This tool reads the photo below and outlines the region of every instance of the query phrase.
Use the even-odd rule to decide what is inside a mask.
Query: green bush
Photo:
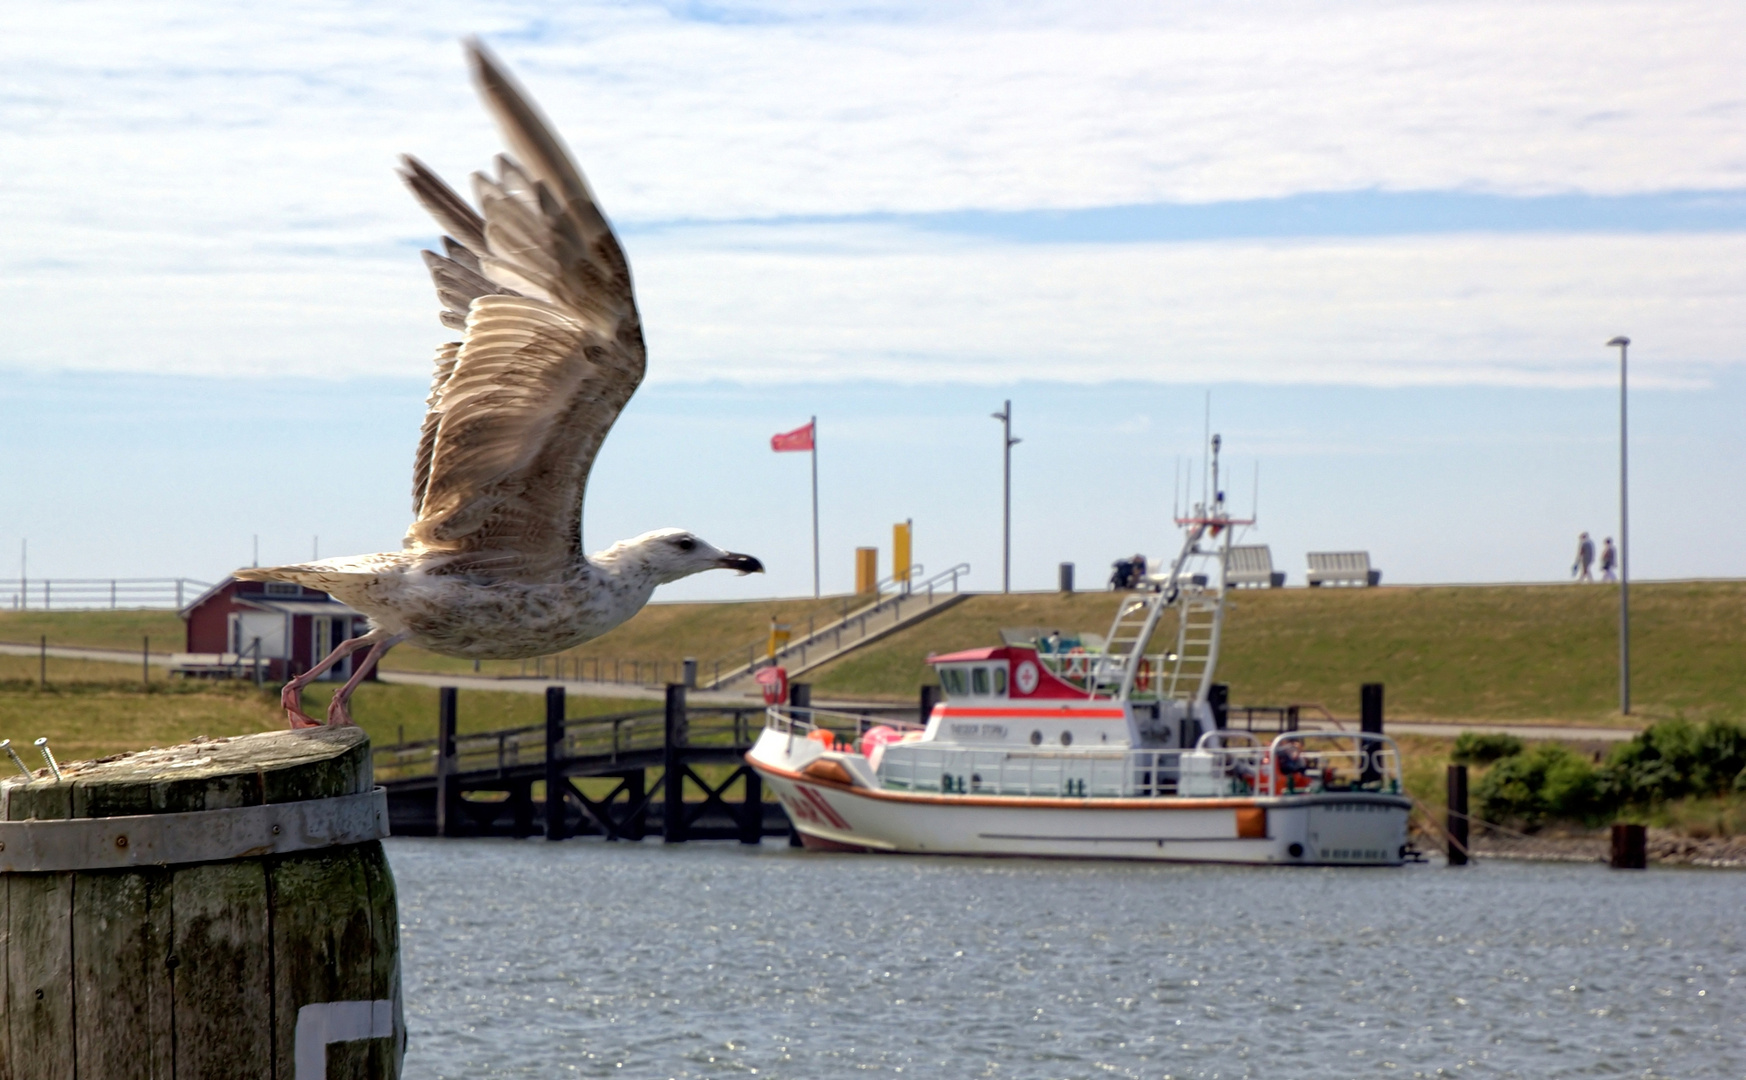
[[[1521,739],[1512,735],[1497,733],[1464,732],[1456,739],[1451,757],[1453,762],[1463,764],[1488,764],[1521,754],[1525,745]]]
[[[1453,756],[1456,761],[1480,762],[1493,753],[1496,763],[1480,778],[1476,791],[1476,815],[1485,820],[1536,827],[1550,820],[1599,822],[1628,807],[1648,807],[1688,798],[1746,793],[1746,728],[1732,721],[1713,721],[1700,725],[1679,719],[1656,723],[1626,743],[1614,747],[1604,764],[1597,767],[1561,744],[1545,743],[1525,752],[1503,753],[1505,737],[1465,735],[1458,739]]]
[[[1588,760],[1559,743],[1543,743],[1524,753],[1501,759],[1481,777],[1476,791],[1477,813],[1483,820],[1536,827],[1551,819],[1590,821],[1604,814],[1607,808],[1601,794],[1597,772]]]
[[[1653,804],[1696,795],[1720,795],[1742,789],[1740,778],[1746,769],[1746,728],[1731,721],[1713,721],[1700,725],[1677,719],[1654,724],[1629,742],[1615,747],[1599,775],[1602,796],[1616,805]]]

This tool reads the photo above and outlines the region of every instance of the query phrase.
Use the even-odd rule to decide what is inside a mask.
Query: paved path
[[[433,686],[452,686],[474,690],[536,694],[543,694],[548,687],[560,686],[569,694],[595,698],[617,698],[640,701],[664,701],[665,693],[662,687],[589,681],[402,671],[379,671],[380,680],[387,683]],[[687,702],[699,705],[744,706],[763,703],[761,693],[692,690],[687,693]]]
[[[380,671],[380,678],[385,683],[467,688],[474,690],[542,694],[548,686],[563,686],[569,694],[595,698],[618,698],[630,701],[663,701],[663,688],[605,682],[400,671]],[[1392,734],[1452,738],[1464,732],[1510,734],[1525,740],[1556,739],[1571,741],[1623,742],[1633,738],[1640,729],[1549,724],[1467,723],[1413,721],[1387,721],[1386,730]],[[47,651],[49,657],[140,664],[141,652],[116,649],[49,645]],[[747,706],[762,701],[758,693],[692,690],[687,699],[697,705]],[[38,644],[0,642],[0,655],[38,656],[41,648]],[[816,704],[822,709],[852,709],[858,704],[820,699]],[[171,654],[151,653],[148,662],[155,667],[169,667]],[[1326,728],[1320,721],[1305,722],[1305,729]]]
[[[49,657],[59,659],[75,659],[125,663],[137,665],[141,662],[142,653],[138,650],[113,649],[89,647],[59,646],[50,644],[46,651]],[[42,650],[41,644],[6,642],[0,642],[0,655],[39,656]],[[171,662],[171,654],[154,652],[148,655],[149,664],[156,667],[168,667]]]
[[[1443,723],[1408,721],[1386,721],[1385,728],[1388,733],[1402,735],[1419,735],[1452,738],[1466,732],[1508,734],[1527,740],[1555,739],[1573,741],[1623,742],[1632,739],[1640,729],[1546,724]]]

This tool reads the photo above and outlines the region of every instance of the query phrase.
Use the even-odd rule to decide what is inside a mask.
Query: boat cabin
[[[1174,701],[1132,703],[1106,697],[1095,698],[1050,671],[1039,659],[1034,645],[1009,645],[931,656],[928,661],[938,676],[944,697],[931,714],[923,742],[973,746],[1086,751],[1099,749],[1166,748],[1192,745],[1202,729],[1191,720],[1188,706]]]

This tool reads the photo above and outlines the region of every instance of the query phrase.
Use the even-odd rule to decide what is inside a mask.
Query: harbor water
[[[1017,1077],[1583,1077],[1746,1077],[1746,875],[1731,871],[1612,871],[1600,865],[1487,862],[1463,869],[1322,870],[826,855],[778,845],[393,839],[387,845],[400,892],[408,1045],[406,1076],[476,1080],[500,1077]]]

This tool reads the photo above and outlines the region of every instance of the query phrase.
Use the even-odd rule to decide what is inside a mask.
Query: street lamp
[[[1003,450],[1004,460],[1003,485],[1003,593],[1010,593],[1010,535],[1011,513],[1011,448],[1022,440],[1013,437],[1011,433],[1012,412],[1010,398],[1004,402],[1003,410],[990,415],[1003,423]]]
[[[1628,454],[1627,427],[1627,356],[1630,339],[1622,334],[1610,340],[1606,345],[1619,348],[1620,366],[1620,529],[1618,549],[1620,580],[1620,617],[1619,638],[1620,660],[1620,707],[1622,716],[1630,714],[1629,624],[1628,593]]]

